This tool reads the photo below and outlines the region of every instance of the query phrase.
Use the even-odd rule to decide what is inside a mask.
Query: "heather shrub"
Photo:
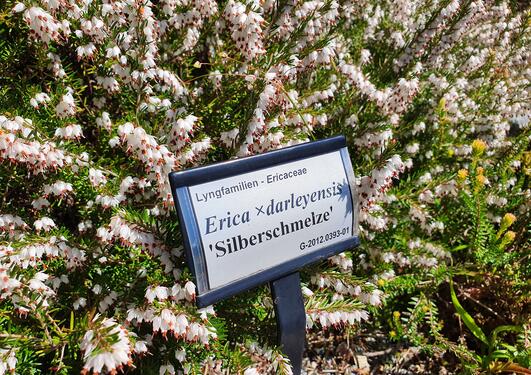
[[[5,0],[0,6],[0,283],[0,373],[159,373],[222,374],[291,373],[289,362],[276,347],[273,308],[267,285],[201,310],[194,307],[195,285],[187,268],[167,176],[172,171],[218,161],[247,156],[337,134],[345,134],[358,183],[362,246],[302,271],[308,331],[383,328],[391,338],[431,353],[454,356],[459,362],[456,372],[513,371],[530,366],[529,325],[529,229],[531,156],[529,147],[530,11],[518,2],[464,1],[298,1],[127,0]]]

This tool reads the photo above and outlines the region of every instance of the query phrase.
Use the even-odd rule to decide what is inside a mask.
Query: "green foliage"
[[[248,59],[229,17],[223,13],[230,1],[212,2],[218,9],[212,16],[196,19],[208,2],[137,1],[115,2],[67,1],[55,10],[51,1],[23,1],[25,10],[13,12],[18,0],[4,0],[0,5],[0,117],[0,203],[0,215],[15,215],[28,226],[0,229],[0,282],[24,283],[14,298],[6,285],[0,300],[0,363],[16,358],[16,374],[87,372],[87,333],[94,332],[98,341],[91,355],[101,354],[119,340],[123,328],[131,345],[147,343],[149,352],[137,353],[130,347],[120,366],[126,373],[157,374],[173,370],[194,374],[240,374],[255,367],[286,375],[290,366],[276,346],[275,318],[269,289],[264,286],[215,304],[215,315],[195,308],[191,271],[187,268],[179,222],[158,167],[170,163],[165,171],[192,167],[344,133],[361,193],[361,247],[301,271],[309,330],[333,328],[355,336],[359,327],[387,329],[392,340],[417,347],[434,356],[450,355],[459,360],[458,372],[521,372],[531,366],[529,312],[531,289],[530,147],[531,127],[516,123],[529,121],[529,33],[531,14],[520,2],[461,2],[452,10],[453,1],[395,2],[391,1],[239,2],[247,12],[265,19],[249,36],[265,50]],[[67,21],[71,32],[61,31],[59,39],[44,42],[32,33],[24,15],[29,7],[40,7],[54,19]],[[23,160],[29,143],[48,146],[38,157],[45,159],[52,147],[62,151],[70,161],[39,171]],[[179,335],[153,326],[164,311],[165,317],[186,317],[186,330]],[[56,108],[71,91],[76,113],[60,117]],[[84,135],[71,139],[56,135],[57,129],[79,123]],[[120,129],[128,122],[136,128],[139,147],[127,143]],[[67,194],[44,194],[44,187],[59,181],[73,186]],[[175,123],[190,114],[196,117],[191,130],[173,134]],[[104,22],[104,36],[94,37],[95,23],[86,30],[80,25],[95,16]],[[181,95],[164,87],[161,70],[187,91]],[[191,324],[205,329],[208,344],[190,335]],[[26,145],[6,156],[11,134]],[[28,264],[11,261],[34,245],[44,252],[21,257]],[[39,231],[34,224],[45,217],[53,219],[55,227]],[[22,134],[3,124],[16,118],[29,133]],[[121,190],[127,177],[141,179],[143,185]],[[89,174],[97,168],[107,182],[94,185]],[[51,100],[35,107],[30,101],[43,92]],[[77,48],[96,45],[92,56],[81,56]],[[67,255],[76,250],[84,257],[74,266]],[[117,90],[105,88],[103,78],[116,78]],[[255,130],[250,124],[258,109],[263,117]],[[175,160],[153,156],[164,147]],[[120,9],[118,17],[103,9],[103,3]],[[98,203],[102,197],[118,199],[116,206]],[[408,168],[391,168],[388,161],[397,159]],[[104,111],[109,114],[109,126],[98,125]],[[165,288],[161,297],[147,297],[157,287]],[[108,48],[120,47],[119,56],[108,57]],[[193,146],[207,139],[205,149],[196,153]],[[239,131],[229,142],[221,141],[227,132]],[[389,103],[406,105],[403,111],[386,107]],[[43,208],[33,204],[43,197],[49,202]],[[356,67],[354,78],[344,72],[347,67]],[[127,316],[145,313],[145,322]],[[318,62],[327,48],[330,60]],[[375,193],[371,202],[362,194]],[[48,277],[41,287],[38,277]],[[189,20],[178,26],[180,16]]]

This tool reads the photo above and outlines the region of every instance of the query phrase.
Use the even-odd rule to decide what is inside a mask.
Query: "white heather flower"
[[[47,44],[53,41],[58,41],[60,36],[59,32],[62,28],[62,24],[56,21],[53,16],[52,16],[40,7],[31,7],[24,12],[24,18],[30,29],[30,35],[41,40],[43,42]],[[18,9],[22,8],[17,5]]]
[[[175,375],[176,372],[175,371],[174,366],[170,363],[168,363],[165,365],[160,366],[159,371],[159,375]]]
[[[209,149],[211,144],[210,138],[206,137],[208,138],[204,138],[200,141],[192,143],[189,150],[181,155],[181,163],[186,163],[193,162],[200,159]]]
[[[432,178],[431,173],[427,172],[425,174],[420,177],[419,176],[418,183],[420,185],[425,184],[431,182]]]
[[[180,334],[184,334],[189,328],[189,324],[188,320],[184,314],[181,314],[176,317],[176,322],[175,331]]]
[[[424,132],[426,128],[426,126],[424,122],[419,122],[414,125],[413,134],[414,135],[418,134],[419,133]]]
[[[252,60],[266,52],[263,45],[263,36],[262,27],[264,20],[260,14],[246,8],[244,4],[233,0],[229,0],[226,5],[223,15],[230,26],[231,36],[237,47],[247,60]]]
[[[26,8],[26,6],[22,3],[18,3],[13,7],[12,12],[15,13],[19,13],[25,10]]]
[[[135,343],[134,352],[137,354],[147,353],[148,351],[147,345],[146,341],[142,341],[140,340]]]
[[[211,305],[204,308],[199,309],[198,312],[199,313],[202,320],[207,320],[207,316],[208,314],[213,315],[215,315],[214,307]],[[172,293],[173,295],[173,290]]]
[[[230,148],[234,146],[239,133],[239,129],[238,128],[234,128],[234,129],[224,132],[223,131],[220,135],[220,140],[225,146]]]
[[[360,61],[361,65],[363,65],[367,64],[370,60],[371,56],[370,51],[366,50],[368,49],[362,49],[360,55]]]
[[[112,123],[110,119],[109,113],[104,111],[102,113],[100,117],[96,118],[96,122],[97,126],[110,132],[112,128]]]
[[[50,231],[51,229],[56,227],[56,225],[52,219],[48,217],[42,217],[41,219],[37,220],[34,222],[34,226],[37,231],[43,230],[46,232]]]
[[[114,137],[110,139],[108,143],[109,143],[109,146],[113,148],[119,145],[120,143],[119,137]]]
[[[395,277],[395,273],[394,270],[390,270],[382,273],[379,277],[380,279],[387,280],[393,279]]]
[[[186,299],[190,301],[195,299],[196,292],[196,288],[194,283],[190,281],[189,281],[185,284],[184,288],[186,293]]]
[[[127,316],[126,321],[131,322],[135,321],[138,323],[142,323],[140,322],[144,321],[144,311],[140,309],[134,308],[127,310]]]
[[[404,170],[404,164],[398,155],[394,155],[391,159],[389,159],[384,167],[380,169],[373,170],[370,177],[366,176],[361,178],[361,183],[358,192],[360,200],[360,204],[363,209],[366,209],[374,203],[376,199],[382,196],[385,191],[392,185],[392,179],[398,177],[399,173]]]
[[[41,173],[48,170],[54,170],[71,162],[62,150],[58,149],[54,143],[45,141],[41,143],[35,140],[29,141],[23,138],[29,136],[32,130],[28,125],[31,126],[30,120],[17,117],[14,121],[8,120],[2,116],[0,118],[0,127],[8,130],[8,132],[4,131],[0,132],[0,159],[5,159],[25,165],[32,174]]]
[[[413,143],[406,146],[406,152],[411,155],[412,155],[416,154],[419,150],[419,143]]]
[[[30,100],[30,104],[36,109],[38,108],[40,104],[44,104],[45,105],[51,100],[49,96],[45,93],[38,93],[31,99]]]
[[[47,295],[52,295],[53,291],[47,286],[44,283],[49,277],[50,276],[42,272],[37,272],[29,282],[28,285],[29,288],[37,292]]]
[[[64,118],[74,116],[76,112],[76,106],[73,95],[73,90],[69,87],[66,94],[62,96],[62,98],[55,108],[56,114],[59,118]]]
[[[0,215],[0,230],[13,234],[16,229],[28,229],[28,225],[18,216],[16,216],[9,214]]]
[[[139,175],[122,179],[117,195],[107,191],[77,207],[91,215],[125,203],[141,207],[161,221],[167,214],[172,194],[166,181],[168,171],[184,168],[180,163],[197,163],[206,153],[210,142],[197,142],[209,135],[221,133],[215,143],[232,149],[223,154],[247,155],[300,143],[315,135],[313,130],[343,116],[333,104],[347,93],[353,115],[344,122],[351,142],[360,154],[355,158],[379,166],[358,179],[361,232],[370,241],[385,234],[385,229],[397,226],[401,219],[389,215],[388,206],[398,199],[386,193],[394,184],[400,198],[400,190],[417,181],[394,183],[404,168],[412,168],[412,158],[380,160],[394,148],[402,146],[401,154],[418,155],[418,143],[438,141],[437,128],[455,140],[447,145],[463,168],[470,168],[471,145],[462,143],[477,137],[487,141],[486,166],[497,151],[514,149],[512,133],[529,126],[528,100],[529,54],[526,43],[513,46],[512,40],[528,40],[523,31],[526,15],[502,2],[448,0],[430,7],[404,0],[380,4],[351,1],[293,1],[279,7],[274,0],[227,1],[218,16],[215,0],[107,1],[44,0],[19,3],[12,9],[28,22],[29,37],[45,51],[47,68],[54,79],[66,78],[62,63],[78,53],[89,85],[83,94],[83,118],[94,113],[96,129],[90,136],[101,143],[90,158],[80,157],[77,145],[65,144],[68,152],[57,147],[40,128],[25,119],[0,117],[0,159],[8,169],[22,167],[45,183],[46,196],[35,186],[33,209],[39,210],[49,206],[50,194],[63,194],[59,187],[52,189],[58,171],[72,164],[70,181],[78,180],[104,156],[121,152],[104,144],[107,137],[111,147],[120,147],[140,163],[124,164],[118,175]],[[178,340],[201,341],[206,329],[197,323],[196,315],[207,321],[208,309],[197,310],[191,322],[180,312],[178,301],[193,298],[195,292],[183,284],[159,289],[152,285],[145,294],[156,306],[129,307],[128,314],[137,322],[153,323],[159,332],[178,332]],[[179,281],[182,273],[175,263],[180,253],[166,247],[152,231],[114,216],[111,221],[97,230],[97,237],[107,249],[116,244],[141,250],[160,261],[161,269]],[[440,196],[447,202],[457,193],[457,183],[438,181],[453,170],[447,160],[441,167],[434,158],[432,168],[419,181],[408,218],[413,229],[433,233],[445,229],[432,205]],[[234,80],[229,77],[241,77],[244,96],[255,96],[248,122],[231,130],[220,122],[199,127],[199,121],[188,117],[214,82],[218,94],[213,109],[224,102]],[[20,269],[39,268],[43,259],[65,257],[69,269],[83,264],[83,252],[57,240],[29,245],[0,246],[0,255]],[[444,255],[423,241],[413,241],[407,255],[378,248],[354,259],[365,270],[380,261],[402,268],[410,266],[433,267]],[[525,165],[509,160],[506,179],[490,174],[494,190],[486,192],[488,205],[504,206],[513,195],[530,198],[512,174],[520,173]],[[358,295],[367,304],[377,302],[370,285],[351,285],[321,276],[311,282],[330,291],[332,302]],[[307,309],[308,326],[352,324],[368,317],[365,311],[317,311]],[[395,61],[397,76],[378,80],[380,66],[370,57],[369,46],[376,43],[402,55]],[[193,66],[205,71],[205,78],[182,83],[177,71],[185,72],[193,60],[187,58],[200,39],[205,41],[205,62]],[[146,108],[142,121],[113,127],[106,109],[118,119],[135,119],[135,103],[123,103],[113,93],[119,89],[138,93],[139,109]],[[18,216],[0,215],[0,233],[17,239],[30,230]],[[0,268],[0,287],[3,299],[22,292],[27,282]],[[365,28],[358,51],[341,33],[361,20]],[[420,89],[431,94],[412,110],[418,121],[404,115]],[[278,59],[269,52],[270,41],[288,45],[286,58]],[[329,261],[343,272],[353,269],[352,260],[335,256]],[[42,109],[49,100],[40,93],[30,99],[31,106]],[[499,222],[502,210],[492,207],[487,219]],[[4,365],[6,352],[0,348],[0,373],[14,370]],[[97,246],[90,263],[107,261]],[[426,173],[424,151],[418,158],[419,169]],[[375,112],[375,116],[364,116],[365,100]],[[53,276],[43,284],[58,286],[61,279]],[[474,98],[487,85],[491,95]],[[180,359],[177,353],[163,349],[163,355]],[[113,303],[104,294],[100,309]],[[42,290],[43,281],[36,278],[31,285]],[[97,186],[104,177],[98,174],[90,182]],[[138,269],[138,278],[145,278],[148,270]],[[90,226],[81,222],[78,227],[80,234]],[[119,368],[110,370],[103,365],[100,372],[120,372]],[[28,301],[12,299],[16,308]],[[171,41],[175,36],[181,41],[176,49]],[[525,203],[514,211],[524,214]],[[53,98],[58,107],[62,94]],[[318,42],[328,35],[326,46]],[[372,281],[392,276],[385,273]],[[231,79],[221,80],[220,71]],[[515,191],[508,195],[503,185]],[[338,66],[341,77],[333,76]],[[430,152],[425,157],[439,158]],[[111,160],[109,166],[120,168]],[[262,301],[270,306],[271,298]]]
[[[0,270],[0,287],[2,288],[3,294],[3,295],[7,296],[12,294],[12,293],[20,288],[22,284],[18,279],[10,277],[10,275],[5,271],[7,270]]]
[[[93,187],[98,187],[98,186],[106,184],[107,180],[102,170],[91,168],[89,170],[89,180]]]
[[[101,109],[107,104],[107,100],[105,97],[101,96],[93,99],[93,103],[96,108]]]
[[[178,161],[174,154],[165,145],[159,145],[155,137],[148,134],[142,127],[136,126],[131,123],[124,123],[118,127],[118,134],[121,138],[123,144],[127,146],[128,152],[136,156],[144,165],[149,179],[156,181],[159,186],[159,194],[161,199],[168,205],[172,201],[171,192],[167,176],[171,172],[179,165]],[[204,143],[209,139],[207,138],[200,142],[195,142],[207,146]],[[202,151],[206,151],[207,147],[206,148]],[[197,155],[192,155],[192,158]]]
[[[81,233],[85,232],[90,229],[92,228],[92,221],[90,220],[85,220],[87,221],[83,221],[78,224],[78,231]]]
[[[113,46],[115,47],[110,47],[106,49],[106,57],[109,58],[113,58],[118,57],[121,55],[121,51],[119,47],[117,46]]]
[[[97,78],[96,76],[96,81],[106,90],[110,93],[118,92],[120,89],[120,87],[119,83],[114,77],[110,76],[102,77],[98,76]]]
[[[185,361],[186,357],[186,351],[183,349],[179,350],[176,350],[175,353],[175,358],[180,362],[181,362]]]
[[[17,361],[15,349],[10,349],[2,348],[0,351],[0,374],[12,373],[13,374],[15,373]]]
[[[314,295],[314,293],[308,288],[303,286],[302,288],[302,292],[304,296],[310,297]]]
[[[118,295],[115,291],[111,291],[111,293],[103,298],[104,299],[100,301],[98,305],[98,309],[100,313],[101,313],[105,312],[108,308],[108,307],[112,305],[116,299],[117,299]],[[104,258],[103,256],[101,259],[100,257],[100,263],[102,258]]]
[[[111,232],[104,227],[99,227],[96,232],[96,235],[99,240],[105,243],[109,242],[112,240],[113,236]]]
[[[74,301],[73,306],[75,310],[77,310],[85,306],[86,306],[87,301],[86,298],[81,297]]]
[[[65,139],[72,139],[77,140],[83,136],[82,129],[80,125],[76,124],[71,124],[67,126],[62,128],[57,128],[55,132],[55,136],[58,137]]]
[[[81,60],[83,57],[92,58],[96,50],[96,46],[91,42],[86,45],[77,47],[76,51],[78,60]]]
[[[152,303],[156,297],[159,301],[163,301],[167,299],[169,295],[168,290],[168,288],[161,286],[157,286],[155,287],[148,287],[145,294],[145,297],[149,303]]]
[[[131,360],[130,356],[133,350],[128,335],[127,330],[121,326],[113,319],[102,318],[101,321],[99,315],[96,315],[92,322],[93,328],[86,332],[80,344],[80,348],[83,353],[84,364],[83,368],[86,372],[101,373],[114,373],[120,368],[127,365]]]
[[[443,222],[438,221],[434,221],[429,224],[427,228],[428,233],[430,234],[434,231],[436,231],[443,232],[445,227]]]
[[[425,190],[420,193],[418,198],[420,202],[429,203],[433,203],[435,197],[432,191],[428,189],[426,190]]]
[[[69,281],[66,275],[62,275],[65,277],[51,277],[49,282],[51,282],[52,286],[52,288],[55,292],[63,283],[68,285]]]
[[[210,73],[209,78],[210,80],[216,88],[220,88],[221,86],[222,79],[222,75],[219,70],[215,70],[214,72]]]
[[[171,130],[170,131],[171,138],[170,143],[175,146],[173,149],[178,150],[182,149],[187,143],[189,143],[194,131],[195,124],[198,119],[197,117],[192,115],[188,115],[183,120],[182,118],[178,119],[174,122]]]
[[[59,78],[63,78],[66,74],[62,66],[60,57],[57,55],[51,52],[50,52],[46,55],[50,62],[48,66],[49,69],[51,69],[55,77]]]
[[[372,292],[368,293],[362,293],[359,298],[363,301],[368,303],[374,306],[379,306],[381,303],[381,296],[383,292],[375,288]]]
[[[71,184],[61,181],[56,181],[54,184],[50,185],[44,185],[43,188],[44,192],[44,196],[47,197],[51,195],[59,196],[60,197],[68,193],[73,192],[73,188]]]
[[[454,180],[450,180],[449,182],[443,183],[439,185],[435,188],[435,195],[438,197],[446,196],[448,195],[456,197],[458,194],[458,189],[457,184]]]

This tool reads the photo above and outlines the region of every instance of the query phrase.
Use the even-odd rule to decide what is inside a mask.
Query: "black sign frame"
[[[169,178],[172,192],[180,223],[188,265],[195,279],[197,290],[196,303],[198,307],[205,307],[218,301],[232,296],[268,282],[276,280],[297,271],[303,267],[355,247],[359,245],[358,226],[358,202],[353,170],[344,135],[331,138],[301,144],[248,157],[213,164],[170,173]],[[353,221],[352,226],[352,236],[342,241],[324,247],[271,268],[260,271],[215,289],[209,289],[207,271],[199,229],[192,203],[189,187],[195,185],[213,181],[316,156],[340,150],[341,157],[348,181],[351,196]]]

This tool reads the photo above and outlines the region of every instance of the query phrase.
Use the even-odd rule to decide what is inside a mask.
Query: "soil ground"
[[[447,375],[456,374],[457,363],[451,359],[435,356],[428,356],[422,353],[415,347],[409,347],[390,341],[384,333],[380,332],[373,333],[361,332],[353,338],[333,331],[308,334],[307,348],[302,366],[308,375],[329,374],[348,374],[371,375],[382,374],[386,375],[397,374],[405,375],[422,374],[428,374]]]

